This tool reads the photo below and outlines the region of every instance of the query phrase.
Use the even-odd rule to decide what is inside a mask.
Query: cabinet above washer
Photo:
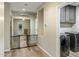
[[[61,8],[60,11],[60,23],[66,23],[75,24],[76,16],[76,6],[68,5],[66,6]]]
[[[63,27],[72,27],[73,25],[74,23],[75,25],[76,19],[76,6],[70,5],[69,5],[62,7],[60,10],[60,26]]]

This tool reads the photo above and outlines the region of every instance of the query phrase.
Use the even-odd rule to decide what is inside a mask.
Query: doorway
[[[27,47],[27,35],[30,35],[30,19],[29,18],[25,19],[27,18],[24,18],[20,17],[22,18],[18,17],[13,17],[11,24],[12,34],[11,38],[11,42],[10,46],[11,44],[11,49],[14,49]]]
[[[79,49],[78,48],[79,48],[79,46],[78,46],[79,42],[78,41],[79,36],[78,36],[79,34],[78,33],[79,33],[78,29],[79,27],[78,26],[79,21],[78,21],[78,15],[79,15],[78,9],[79,10],[79,6],[78,5],[79,5],[79,3],[76,3],[76,2],[74,3],[74,2],[73,3],[67,3],[61,6],[60,6],[60,37],[61,37],[60,42],[61,45],[60,45],[61,50],[60,50],[60,54],[61,56],[69,56],[69,57],[79,57]],[[63,40],[63,38],[66,38]],[[63,43],[64,41],[65,43]],[[64,12],[65,11],[65,12]],[[63,43],[63,44],[62,44]]]

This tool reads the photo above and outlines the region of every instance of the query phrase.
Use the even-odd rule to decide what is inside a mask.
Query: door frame
[[[10,33],[11,31],[10,36],[10,50],[15,49],[19,49],[17,48],[12,48],[12,41],[11,37],[14,36],[13,28],[14,24],[13,26],[13,21],[15,16],[11,16],[10,25]],[[31,21],[29,16],[29,20],[26,21],[29,21],[29,35],[32,33],[30,32],[31,30],[30,26],[30,23]],[[24,47],[18,47],[21,48],[26,48]],[[18,35],[20,36],[22,35]],[[20,38],[21,37],[19,37],[19,38]],[[19,42],[19,44],[20,44],[20,43]]]
[[[58,6],[56,12],[57,10],[56,19],[56,56],[60,57],[60,8],[61,8],[67,5],[74,3],[75,2],[60,2],[62,3]]]

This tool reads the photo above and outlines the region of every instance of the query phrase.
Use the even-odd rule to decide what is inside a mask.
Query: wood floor
[[[24,48],[12,50],[8,52],[5,52],[5,55],[4,53],[5,57],[50,57],[48,55],[37,46],[35,46],[33,47]],[[74,52],[70,51],[70,53],[68,57],[79,57],[79,52]]]
[[[37,46],[33,47],[31,47],[18,49],[12,50],[8,52],[5,52],[5,55],[4,53],[5,57],[48,57],[48,55],[44,52]]]

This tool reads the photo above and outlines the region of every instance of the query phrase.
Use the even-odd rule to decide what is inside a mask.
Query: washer
[[[70,38],[68,34],[61,34],[60,37],[60,56],[63,57],[69,56],[70,46]]]

